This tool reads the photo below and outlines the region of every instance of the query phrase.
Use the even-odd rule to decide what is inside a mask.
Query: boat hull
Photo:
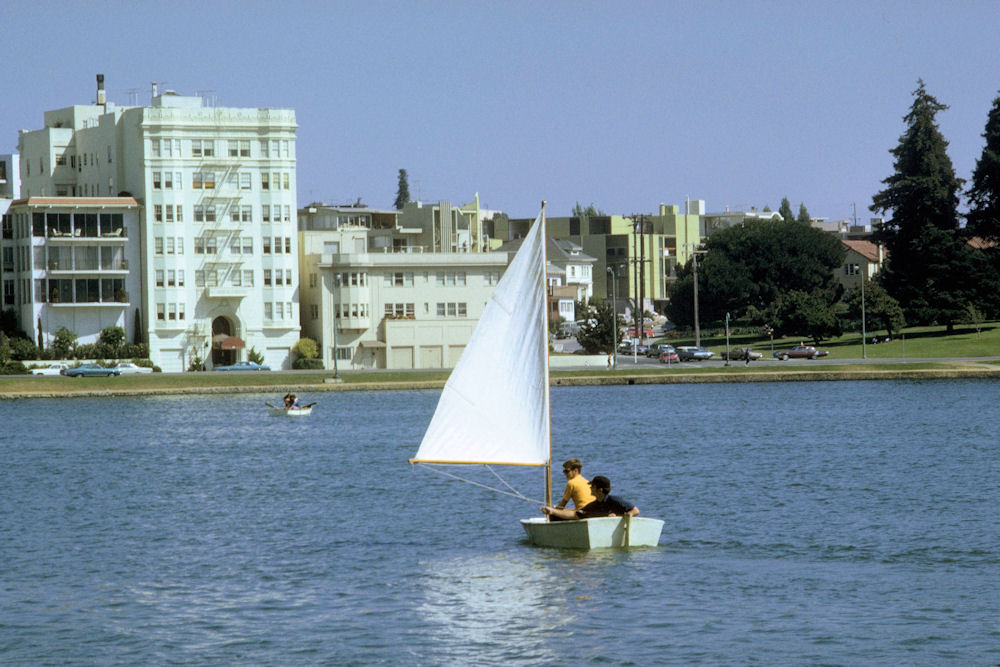
[[[569,521],[549,521],[542,517],[520,520],[531,543],[537,546],[578,549],[621,548],[657,546],[662,531],[663,521],[644,517],[606,517]]]
[[[299,417],[310,416],[313,407],[308,407],[306,408],[293,409],[275,408],[271,408],[269,411],[269,416],[274,417]]]

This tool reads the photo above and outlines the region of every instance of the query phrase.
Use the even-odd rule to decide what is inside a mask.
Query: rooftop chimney
[[[107,109],[106,95],[104,87],[104,74],[96,74],[97,86],[97,105],[101,106],[105,112]]]
[[[158,96],[158,86],[157,82],[151,82],[151,85],[152,89],[151,94],[152,98],[154,98]]]

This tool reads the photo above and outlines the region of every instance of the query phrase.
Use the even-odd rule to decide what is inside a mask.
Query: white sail
[[[412,463],[471,463],[529,465],[547,465],[550,455],[548,374],[547,303],[545,281],[544,210],[536,220],[491,297],[465,349],[445,386],[430,424]]]

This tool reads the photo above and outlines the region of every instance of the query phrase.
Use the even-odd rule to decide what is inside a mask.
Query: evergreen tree
[[[396,198],[394,204],[395,210],[402,210],[406,203],[410,202],[410,195],[408,183],[407,169],[399,169],[398,176],[398,185]]]
[[[790,223],[795,221],[795,217],[792,211],[789,200],[785,197],[783,197],[779,209],[779,213],[782,217],[784,221]]]
[[[798,216],[795,221],[806,226],[811,226],[811,217],[808,212],[804,204],[805,203],[800,203],[800,208]]]
[[[921,324],[944,323],[951,330],[976,292],[972,283],[974,259],[960,232],[957,208],[962,181],[956,177],[952,163],[946,152],[947,144],[935,121],[936,113],[947,108],[926,91],[924,83],[920,79],[909,114],[904,117],[907,127],[897,146],[890,151],[895,158],[895,173],[882,181],[885,188],[874,196],[870,211],[893,215],[875,231],[874,240],[886,246],[888,258],[879,279],[890,294],[900,302],[908,321]]]
[[[993,102],[983,136],[986,141],[982,154],[977,163],[972,176],[972,184],[967,193],[969,201],[969,211],[967,217],[969,233],[1000,244],[1000,95]]]

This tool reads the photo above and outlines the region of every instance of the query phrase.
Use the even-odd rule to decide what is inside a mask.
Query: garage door
[[[290,368],[289,359],[290,350],[287,348],[266,348],[264,355],[264,364],[269,366],[273,370],[280,370]]]
[[[443,351],[441,346],[422,346],[420,349],[420,368],[429,369],[437,369],[442,368],[442,357]]]
[[[391,362],[390,368],[395,369],[410,369],[414,368],[413,347],[393,347],[390,354]]]

